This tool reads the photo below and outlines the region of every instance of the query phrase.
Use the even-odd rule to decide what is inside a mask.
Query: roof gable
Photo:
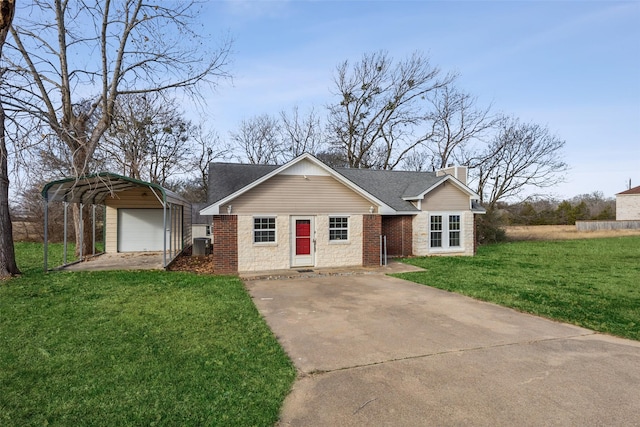
[[[456,178],[451,175],[447,174],[438,178],[442,178],[415,196],[404,196],[405,199],[422,199],[427,194],[432,191],[437,187],[446,182],[450,182],[456,186],[459,190],[467,194],[470,198],[475,199],[479,199],[479,195],[475,193],[468,187]]]

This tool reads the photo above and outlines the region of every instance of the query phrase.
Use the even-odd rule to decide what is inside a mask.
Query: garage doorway
[[[164,238],[163,234],[164,222],[163,209],[136,208],[134,209],[118,209],[118,241],[117,252],[148,252],[163,251],[164,247]],[[167,240],[169,236],[167,232]]]

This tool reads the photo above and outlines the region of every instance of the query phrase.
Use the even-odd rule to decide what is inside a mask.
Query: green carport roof
[[[188,201],[177,194],[166,189],[157,184],[147,182],[131,178],[108,172],[97,173],[80,177],[65,178],[47,183],[42,190],[42,196],[49,202],[57,201],[62,202],[92,204],[103,204],[107,197],[123,191],[138,187],[147,187],[151,189],[162,202],[166,202],[184,205],[190,204]]]

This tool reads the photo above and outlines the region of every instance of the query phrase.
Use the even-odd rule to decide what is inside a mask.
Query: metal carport
[[[44,218],[44,269],[48,272],[48,217],[49,203],[54,202],[64,203],[64,245],[63,266],[67,265],[67,240],[68,218],[67,212],[69,204],[80,204],[80,216],[85,205],[91,205],[92,219],[92,255],[99,255],[95,252],[96,240],[96,225],[95,214],[97,206],[104,206],[111,201],[118,199],[119,195],[137,189],[142,189],[146,192],[141,195],[146,196],[147,189],[162,210],[162,221],[164,232],[162,237],[163,257],[163,266],[166,267],[183,249],[191,244],[191,204],[179,195],[164,188],[159,185],[107,172],[75,178],[66,178],[47,183],[42,190],[42,195],[45,201]],[[80,254],[85,245],[81,219],[80,246]],[[104,239],[105,251],[107,246],[105,233]]]

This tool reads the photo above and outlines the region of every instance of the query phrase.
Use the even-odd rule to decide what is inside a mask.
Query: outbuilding
[[[48,209],[50,202],[64,203],[64,259],[63,264],[67,264],[67,250],[68,206],[75,203],[80,205],[82,211],[84,206],[91,205],[92,242],[86,242],[81,239],[81,246],[92,245],[92,254],[96,254],[96,229],[102,226],[104,231],[102,245],[105,253],[140,252],[162,252],[165,267],[187,247],[191,245],[191,203],[177,194],[166,189],[160,185],[106,172],[75,178],[66,178],[47,183],[42,190],[42,195],[45,200],[45,269],[48,269]],[[101,206],[104,210],[103,225],[96,222],[96,209]]]

